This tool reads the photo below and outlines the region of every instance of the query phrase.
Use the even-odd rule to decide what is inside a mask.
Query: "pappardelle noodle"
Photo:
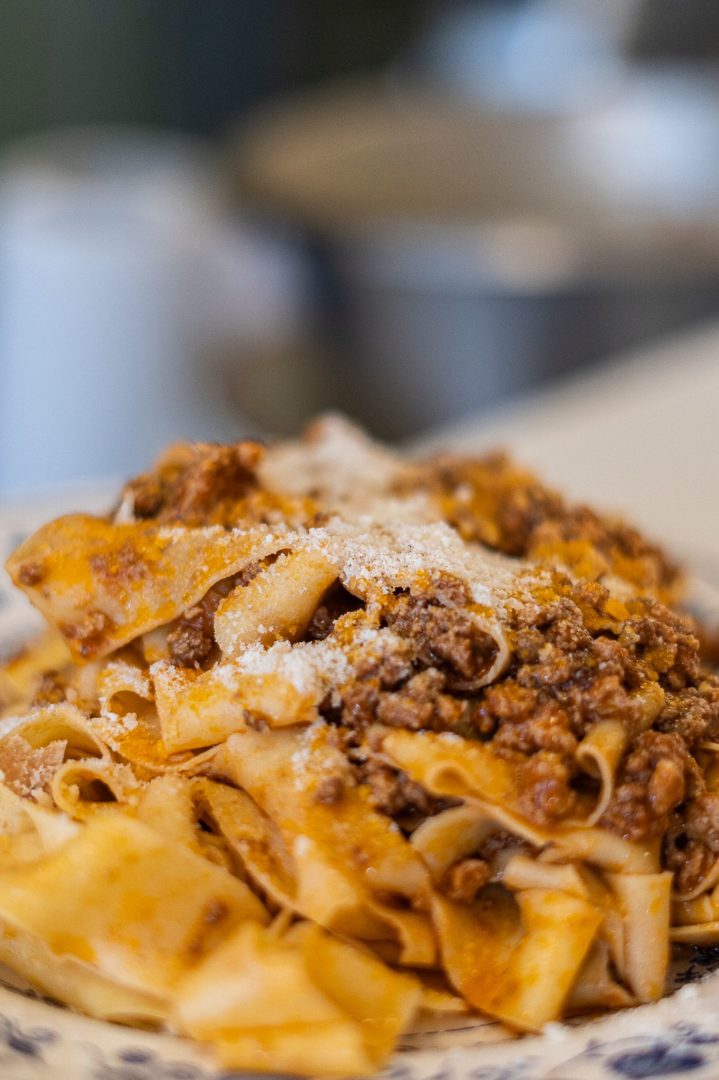
[[[679,612],[682,576],[660,550],[629,527],[564,500],[503,455],[409,460],[377,445],[341,420],[328,417],[295,443],[172,446],[149,473],[130,482],[107,517],[74,514],[49,523],[24,542],[7,563],[11,576],[47,620],[48,632],[0,670],[0,962],[51,998],[97,1018],[170,1030],[208,1043],[226,1067],[342,1076],[369,1073],[385,1062],[400,1037],[440,1017],[482,1014],[524,1033],[569,1015],[653,1001],[663,995],[671,943],[719,944],[719,682],[703,665],[693,626]]]

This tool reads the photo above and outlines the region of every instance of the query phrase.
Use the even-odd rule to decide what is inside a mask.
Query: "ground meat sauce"
[[[413,483],[430,491],[438,498],[445,519],[456,528],[466,540],[478,542],[509,555],[562,563],[582,577],[598,578],[608,573],[624,579],[641,591],[655,593],[660,599],[675,599],[680,581],[679,570],[657,546],[649,542],[636,530],[622,522],[611,520],[585,506],[570,504],[560,495],[544,485],[532,473],[521,468],[502,452],[477,458],[443,455],[426,461]]]
[[[466,608],[469,598],[463,583],[446,574],[437,576],[425,593],[419,595],[399,594],[387,602],[383,615],[386,625],[403,637],[411,641],[420,664],[441,667],[449,684],[458,689],[468,687],[488,670],[496,656],[497,648],[494,638],[479,627]]]
[[[227,528],[281,522],[292,524],[308,524],[316,522],[317,510],[311,499],[286,497],[269,492],[262,487],[257,472],[265,451],[261,444],[248,440],[229,445],[204,444],[179,444],[170,448],[151,471],[132,480],[123,489],[116,513],[129,514],[133,519],[188,526],[222,525]]]
[[[168,633],[167,642],[169,656],[175,665],[192,668],[201,668],[210,657],[215,649],[214,628],[214,618],[221,601],[236,588],[249,584],[265,566],[269,565],[277,556],[270,556],[263,560],[251,562],[238,573],[220,581],[210,588],[202,600],[185,612]]]
[[[439,883],[439,887],[449,898],[461,903],[470,903],[476,899],[478,893],[484,885],[492,881],[501,881],[504,865],[508,855],[529,852],[529,847],[524,842],[518,841],[517,837],[503,830],[498,830],[490,835],[477,849],[472,856],[459,859],[446,869]]]
[[[40,678],[34,692],[31,703],[33,707],[45,707],[63,702],[67,697],[67,679],[60,671],[52,670],[43,674]]]
[[[490,743],[496,753],[517,765],[522,812],[535,823],[550,826],[571,817],[591,780],[576,765],[579,742],[603,719],[622,722],[629,740],[601,826],[639,842],[663,836],[663,861],[685,891],[698,882],[719,855],[719,796],[707,792],[700,765],[703,740],[719,738],[719,681],[704,670],[693,626],[666,606],[679,596],[680,572],[661,550],[630,527],[567,501],[500,453],[476,459],[441,455],[418,465],[392,484],[395,495],[429,495],[434,514],[456,528],[463,538],[508,555],[570,571],[551,571],[551,586],[538,588],[510,611],[507,627],[512,659],[500,678],[483,688],[482,679],[497,656],[497,644],[474,617],[466,585],[449,574],[431,574],[424,589],[398,591],[380,603],[379,623],[393,631],[399,644],[393,653],[357,664],[351,681],[320,706],[348,760],[350,773],[326,778],[316,799],[330,806],[343,798],[347,783],[366,785],[372,804],[407,831],[451,803],[434,798],[383,757],[380,733],[388,728],[449,732]],[[225,446],[174,447],[152,472],[129,483],[122,504],[135,518],[188,525],[248,525],[263,521],[321,523],[327,516],[311,492],[291,499],[264,490],[258,478],[264,450],[254,442]],[[187,667],[204,667],[213,653],[212,621],[219,602],[236,580],[216,586],[172,627],[167,643],[173,661]],[[340,617],[362,605],[339,584],[324,597],[306,632],[307,641],[325,640]],[[448,871],[443,888],[456,899],[471,900],[487,879],[488,860],[474,852]],[[603,584],[619,580],[624,589],[621,600]]]
[[[471,903],[475,900],[480,889],[492,879],[492,869],[489,863],[481,858],[471,857],[462,859],[453,864],[445,873],[439,883],[440,889],[451,899],[460,903]]]
[[[310,641],[324,640],[330,633],[337,619],[342,615],[358,609],[362,606],[360,601],[338,583],[330,589],[317,609],[305,633],[305,638]]]
[[[373,755],[369,755],[358,767],[357,775],[359,780],[369,785],[372,805],[383,813],[400,821],[409,832],[420,821],[438,811],[437,801],[418,783],[409,779],[405,773],[386,764]]]
[[[623,761],[613,799],[600,823],[632,839],[645,839],[663,834],[667,830],[671,813],[677,806],[702,794],[704,785],[698,765],[679,736],[651,731],[644,733],[636,739],[630,752]]]
[[[576,582],[554,570],[540,587],[527,571],[531,598],[510,608],[508,632],[513,657],[501,678],[488,687],[473,688],[472,679],[485,668],[496,646],[478,635],[464,586],[447,575],[433,577],[422,594],[401,593],[388,600],[381,619],[397,633],[400,644],[395,654],[367,660],[324,713],[342,735],[356,781],[369,786],[373,805],[409,831],[443,805],[381,756],[381,732],[388,727],[448,732],[488,742],[499,755],[516,764],[521,811],[535,823],[549,827],[577,813],[580,794],[594,783],[578,766],[575,755],[580,742],[601,720],[619,720],[628,731],[628,746],[617,774],[614,793],[599,824],[626,838],[643,842],[667,834],[665,862],[685,887],[719,855],[719,796],[709,795],[697,759],[701,742],[719,734],[719,680],[701,670],[697,641],[688,622],[654,599],[617,599],[599,582]],[[473,896],[486,874],[475,853],[445,877],[444,890],[455,898]],[[674,823],[685,820],[685,831],[678,833]]]
[[[342,801],[344,797],[346,788],[346,781],[344,777],[338,773],[322,778],[318,784],[315,793],[315,800],[324,805],[334,805]]]
[[[155,470],[131,481],[124,489],[123,498],[130,498],[134,515],[137,519],[152,519],[163,522],[182,522],[186,524],[203,524],[216,517],[223,504],[235,501],[257,487],[255,471],[262,454],[262,448],[259,444],[247,441],[227,446],[208,444],[182,445],[171,449],[159,463]]]

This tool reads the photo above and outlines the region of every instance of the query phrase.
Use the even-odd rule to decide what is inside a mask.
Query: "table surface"
[[[503,446],[569,495],[621,512],[693,562],[698,569],[719,583],[719,323],[713,324],[620,358],[598,369],[496,412],[490,417],[469,417],[433,433],[424,445],[449,445],[470,449]]]

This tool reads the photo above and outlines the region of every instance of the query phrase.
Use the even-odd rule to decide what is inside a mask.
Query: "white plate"
[[[411,1037],[383,1074],[386,1080],[637,1080],[660,1077],[714,1080],[719,1076],[719,948],[695,950],[676,965],[674,978],[678,991],[658,1004],[629,1010],[594,1021],[571,1025],[551,1024],[541,1036],[507,1040],[498,1024],[484,1023]],[[218,1067],[210,1050],[182,1039],[139,1031],[91,1020],[5,985],[0,985],[0,1079],[5,1080],[228,1080],[241,1075]],[[11,590],[5,574],[0,571],[0,654],[15,647],[38,623],[26,603]],[[27,530],[57,510],[28,506],[0,514],[0,565]]]

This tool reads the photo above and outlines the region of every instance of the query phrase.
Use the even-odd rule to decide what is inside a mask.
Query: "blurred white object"
[[[213,209],[209,166],[194,145],[142,134],[81,130],[47,135],[22,145],[5,161],[0,186],[0,249],[2,260],[0,339],[0,490],[6,491],[100,473],[113,473],[146,461],[162,441],[193,426],[191,382],[197,313],[193,300],[199,243]]]
[[[536,0],[518,5],[487,5],[469,1],[458,5],[439,6],[416,56],[425,72],[441,86],[467,99],[502,108],[543,111],[581,108],[603,96],[618,83],[626,69],[621,52],[636,15],[636,0]]]
[[[166,442],[180,438],[234,438],[252,426],[228,401],[221,356],[229,341],[243,345],[269,334],[287,334],[297,318],[297,272],[284,264],[284,247],[249,229],[227,221],[214,162],[202,144],[171,135],[120,128],[58,131],[21,143],[0,166],[0,495],[77,478],[123,473],[144,467]]]
[[[672,66],[631,69],[596,102],[562,110],[525,112],[437,91],[437,84],[369,82],[334,87],[264,114],[238,143],[238,172],[248,191],[314,229],[325,241],[336,309],[335,331],[354,367],[348,367],[348,404],[386,437],[407,436],[473,408],[489,408],[511,394],[719,312],[719,66],[700,72]]]

